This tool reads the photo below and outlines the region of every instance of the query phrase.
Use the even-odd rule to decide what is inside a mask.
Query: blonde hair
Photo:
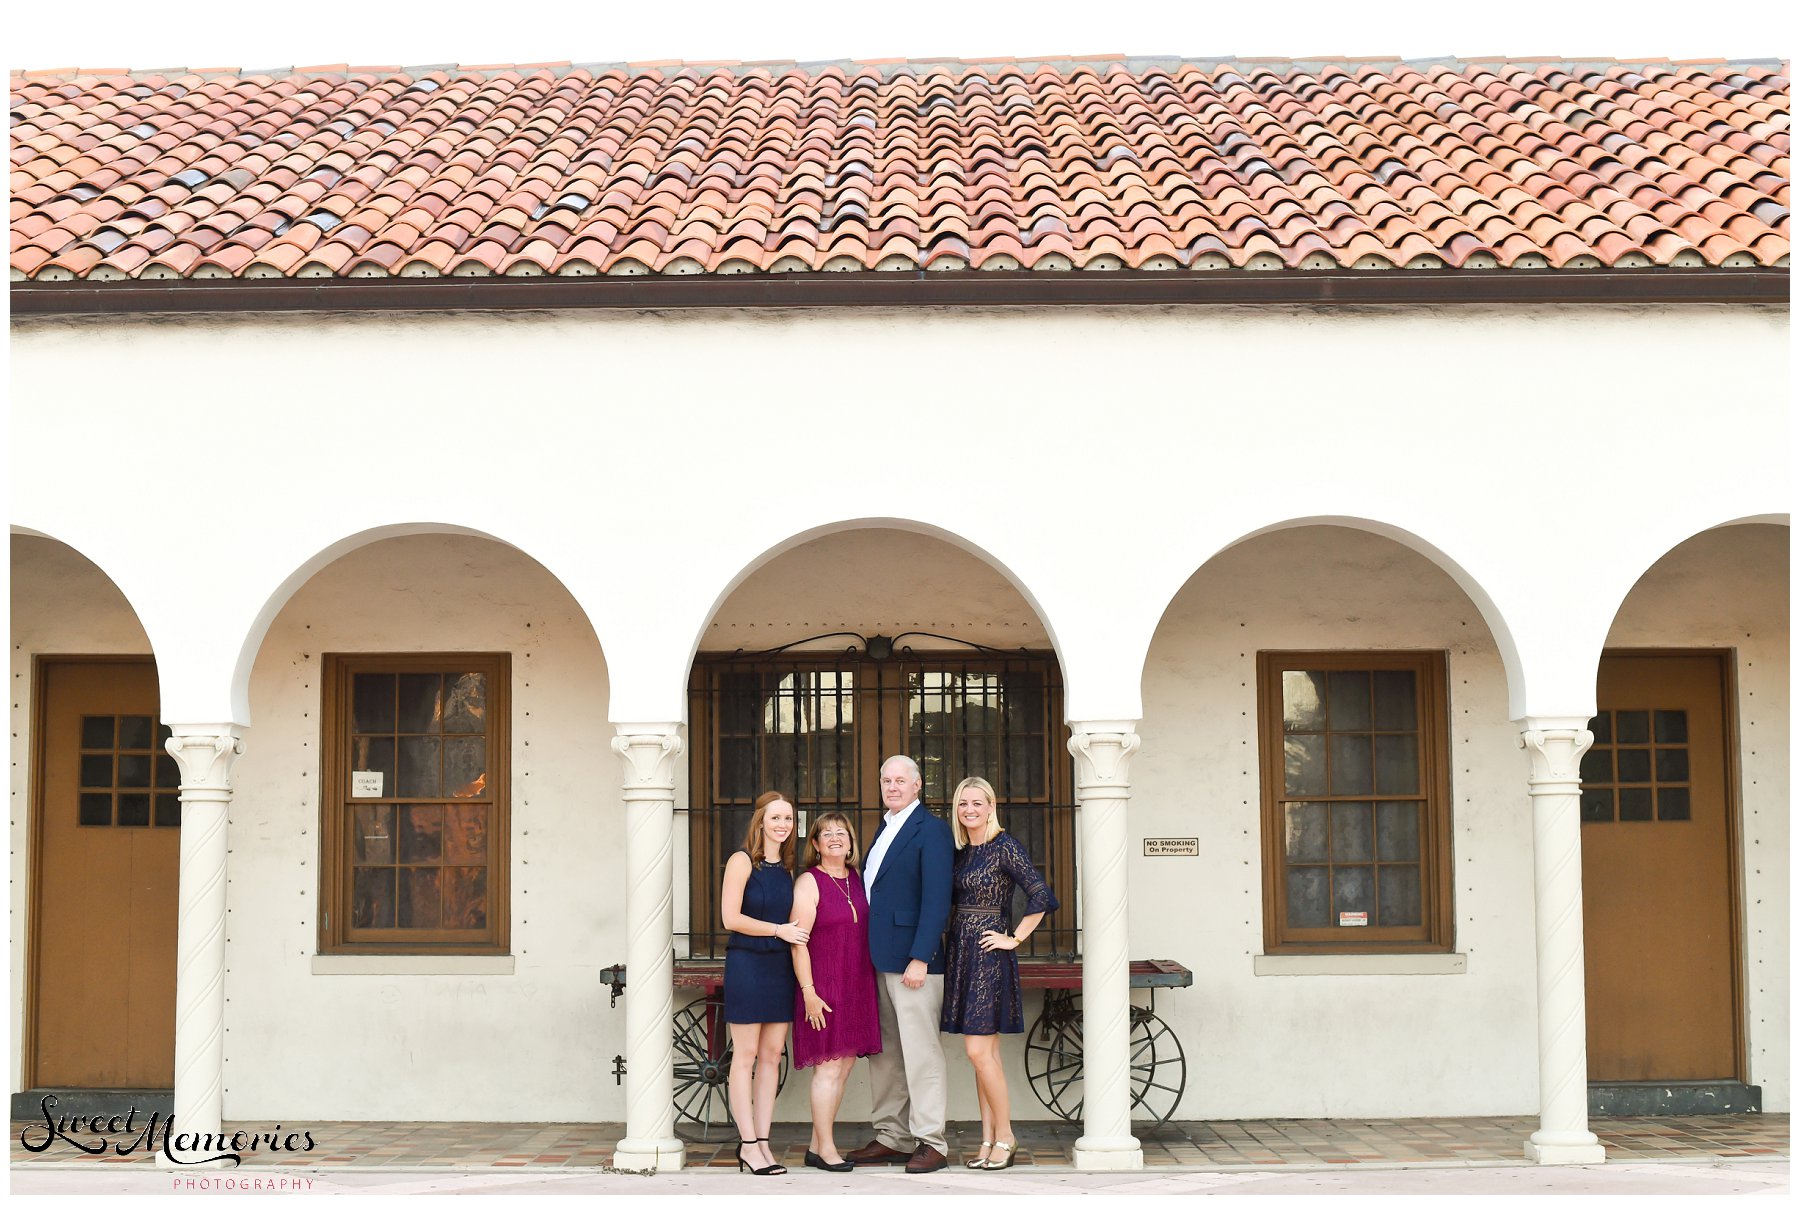
[[[774,802],[787,802],[792,810],[796,805],[781,792],[770,790],[757,797],[743,849],[750,857],[753,865],[759,861],[766,860],[766,843],[763,824],[767,808]],[[790,872],[794,871],[797,831],[792,830],[780,848],[780,859],[784,868]]]
[[[854,826],[850,817],[842,811],[831,811],[819,816],[812,821],[809,829],[803,867],[808,870],[819,865],[822,861],[818,845],[818,835],[827,824],[835,822],[844,828],[849,838],[850,850],[845,860],[847,868],[857,865],[858,843]]]
[[[953,813],[965,789],[975,788],[985,796],[992,809],[989,816],[983,841],[991,840],[1005,830],[999,821],[996,794],[991,784],[984,778],[973,776],[964,779],[958,784],[951,796],[951,805]],[[953,825],[954,847],[960,850],[969,844],[966,829],[958,817]]]

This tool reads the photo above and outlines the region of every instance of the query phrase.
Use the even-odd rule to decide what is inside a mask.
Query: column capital
[[[681,732],[683,725],[677,722],[614,724],[617,734],[610,744],[624,762],[623,797],[627,803],[643,800],[659,801],[670,798],[675,788],[674,760],[684,747]]]
[[[1135,730],[1136,720],[1073,721],[1068,724],[1071,734],[1067,747],[1074,758],[1076,791],[1086,798],[1112,794],[1124,800],[1129,794],[1128,764],[1142,742]]]
[[[183,800],[197,799],[202,792],[220,802],[229,802],[231,789],[230,770],[237,757],[243,753],[244,726],[228,723],[192,724],[179,723],[169,725],[172,734],[165,742],[165,748],[180,767]]]
[[[1593,744],[1593,736],[1584,717],[1527,717],[1520,721],[1519,744],[1531,755],[1531,795],[1539,794],[1541,789],[1550,793],[1569,794],[1579,790],[1579,768],[1581,757]]]

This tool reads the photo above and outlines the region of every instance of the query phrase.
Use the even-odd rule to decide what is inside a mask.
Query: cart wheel
[[[676,1011],[673,1020],[674,1107],[678,1117],[698,1125],[700,1140],[707,1139],[712,1125],[730,1126],[727,1082],[731,1059],[731,1042],[720,999],[707,997]],[[784,1050],[777,1088],[785,1084],[789,1064]]]
[[[1045,1009],[1028,1034],[1025,1054],[1026,1074],[1036,1096],[1053,1114],[1074,1122],[1082,1117],[1084,1055],[1079,997],[1067,992],[1046,992]],[[1148,1009],[1133,1006],[1128,1041],[1133,1120],[1158,1124],[1170,1118],[1185,1091],[1185,1058],[1180,1043],[1168,1025]]]

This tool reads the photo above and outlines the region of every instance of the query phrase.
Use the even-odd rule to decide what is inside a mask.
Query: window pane
[[[443,860],[451,864],[485,863],[488,850],[487,826],[490,808],[480,804],[461,804],[444,807]]]
[[[151,757],[147,754],[121,754],[118,758],[118,784],[123,787],[146,788],[151,785]]]
[[[721,738],[718,745],[719,771],[718,795],[721,799],[750,800],[760,793],[755,787],[754,747],[750,738]]]
[[[399,753],[398,796],[405,798],[429,798],[441,796],[443,792],[441,769],[441,738],[432,736],[399,737]]]
[[[113,758],[109,755],[83,755],[80,759],[80,786],[110,789],[113,785]]]
[[[1328,728],[1337,731],[1353,730],[1364,731],[1370,729],[1370,671],[1331,671],[1328,676]]]
[[[1419,761],[1417,736],[1408,735],[1383,735],[1375,737],[1376,777],[1376,793],[1389,795],[1416,793],[1419,789]]]
[[[402,733],[434,733],[441,730],[442,715],[441,698],[441,674],[398,674],[398,731]]]
[[[1373,903],[1373,868],[1369,866],[1337,866],[1332,871],[1332,890],[1331,923],[1341,924],[1340,914],[1347,912],[1371,912]]]
[[[383,929],[394,927],[396,871],[391,867],[356,867],[353,873],[352,923],[355,927]]]
[[[1418,728],[1416,693],[1416,675],[1413,670],[1397,671],[1375,671],[1373,675],[1375,728],[1380,731],[1412,731]]]
[[[1690,819],[1690,796],[1688,787],[1662,787],[1657,790],[1658,819],[1665,821],[1684,821]]]
[[[1687,743],[1687,718],[1685,710],[1659,710],[1654,713],[1655,738],[1658,743],[1681,744]]]
[[[442,859],[442,832],[443,810],[441,805],[422,804],[399,806],[399,861],[403,864],[436,863]]]
[[[1618,793],[1618,820],[1623,821],[1648,821],[1652,819],[1651,801],[1652,793],[1649,788],[1621,788]]]
[[[486,870],[479,867],[451,867],[442,871],[443,887],[443,912],[442,927],[450,929],[480,929],[486,927]]]
[[[1582,756],[1579,773],[1581,780],[1588,783],[1609,783],[1613,782],[1611,750],[1602,748],[1592,748]]]
[[[117,822],[119,826],[148,827],[150,822],[150,796],[146,794],[121,794],[118,798],[118,811]]]
[[[1410,802],[1385,802],[1377,805],[1377,856],[1383,861],[1417,861],[1420,849],[1418,804]]]
[[[1285,805],[1286,855],[1290,862],[1325,862],[1328,858],[1328,810],[1331,805],[1323,803],[1292,802]]]
[[[1285,793],[1289,795],[1325,795],[1326,771],[1324,752],[1324,737],[1320,735],[1291,735],[1284,738],[1285,762]]]
[[[82,720],[82,748],[112,750],[115,746],[115,721],[113,716],[84,716]]]
[[[176,788],[180,786],[180,774],[178,765],[173,758],[165,753],[157,755],[155,785],[159,787]]]
[[[1651,778],[1651,755],[1649,749],[1635,749],[1619,748],[1616,753],[1618,782],[1623,783],[1649,782]]]
[[[1046,745],[1040,736],[1014,736],[1007,739],[1008,752],[1005,782],[996,784],[1005,794],[1040,797],[1046,794],[1045,777]],[[847,764],[844,768],[844,780],[848,782],[850,768]]]
[[[1287,872],[1288,891],[1287,908],[1287,921],[1290,926],[1315,928],[1328,926],[1328,906],[1329,870],[1324,867],[1290,867]]]
[[[1320,732],[1324,727],[1323,684],[1324,674],[1314,671],[1283,671],[1282,679],[1284,714],[1283,726],[1284,732]]]
[[[1331,850],[1333,863],[1370,860],[1374,857],[1373,805],[1368,803],[1332,803],[1331,808]]]
[[[1371,738],[1366,735],[1334,735],[1329,736],[1331,795],[1363,795],[1372,793],[1374,786]]]
[[[1596,744],[1604,745],[1612,743],[1612,728],[1610,712],[1601,711],[1589,721],[1588,728],[1594,735]]]
[[[1614,791],[1610,788],[1594,789],[1584,788],[1581,793],[1581,821],[1586,822],[1609,822],[1613,821]]]
[[[394,840],[394,806],[387,804],[358,805],[351,808],[352,844],[353,861],[360,864],[393,864],[396,859],[396,844]]]
[[[1686,782],[1689,777],[1688,751],[1682,747],[1671,749],[1659,749],[1655,751],[1656,777],[1658,782]]]
[[[1415,926],[1421,923],[1420,878],[1419,868],[1415,865],[1396,865],[1379,867],[1379,905],[1376,924]]]
[[[445,733],[480,733],[486,731],[486,675],[477,671],[458,675],[446,675],[447,683],[442,728]]]
[[[392,733],[395,727],[395,693],[396,674],[361,673],[353,675],[352,690],[352,731],[360,733]]]
[[[396,793],[395,762],[395,740],[391,737],[376,737],[360,736],[351,738],[351,767],[353,771],[373,771],[381,774],[381,797],[392,798]]]
[[[84,826],[111,826],[113,813],[113,802],[111,794],[84,794],[79,795],[78,814],[78,824]]]
[[[178,827],[180,823],[180,806],[178,794],[160,793],[155,796],[155,823],[157,827]]]
[[[1622,711],[1614,713],[1617,744],[1641,744],[1649,742],[1649,716],[1647,711]]]
[[[442,899],[439,868],[403,868],[399,870],[399,905],[398,928],[441,928],[442,910]]]
[[[140,715],[119,716],[118,737],[118,747],[122,749],[142,750],[151,748],[154,729],[151,717]]]
[[[486,798],[488,786],[486,775],[486,741],[484,737],[443,738],[444,783],[447,794],[456,798]]]

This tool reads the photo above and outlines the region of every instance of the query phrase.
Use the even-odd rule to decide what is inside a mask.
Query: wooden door
[[[1738,1079],[1738,1010],[1735,980],[1734,894],[1724,660],[1719,656],[1607,653],[1600,664],[1595,744],[1583,759],[1582,838],[1589,1075],[1594,1082]]]
[[[34,1026],[29,1087],[170,1089],[173,1083],[179,814],[177,766],[162,748],[156,672],[153,661],[82,659],[41,663],[36,818],[38,864],[35,879],[32,1003]]]

